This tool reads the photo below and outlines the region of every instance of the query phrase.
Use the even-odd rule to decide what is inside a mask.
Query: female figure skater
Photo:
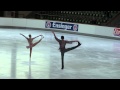
[[[32,38],[32,35],[29,34],[29,38],[24,35],[20,33],[20,35],[24,36],[27,40],[29,44],[30,45],[25,47],[28,48],[30,48],[30,59],[31,57],[32,51],[32,47],[36,46],[40,41],[44,38],[43,35],[35,36],[37,37]],[[41,36],[43,37],[37,42],[33,43],[33,40],[38,37]]]
[[[64,40],[64,36],[61,36],[61,40],[57,38],[54,32],[52,30],[52,32],[54,35],[54,37],[58,42],[60,46],[59,51],[60,49],[61,54],[62,64],[62,68],[60,69],[64,69],[64,53],[74,49],[81,45],[79,41],[78,40],[72,41],[70,41]],[[68,42],[68,44],[72,44],[72,42],[78,42],[78,45],[70,48],[65,48],[65,46]]]

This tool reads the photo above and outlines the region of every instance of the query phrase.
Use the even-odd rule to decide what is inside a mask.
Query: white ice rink
[[[64,64],[65,68],[61,71],[61,55],[58,49],[59,47],[58,43],[54,38],[53,34],[49,31],[36,30],[22,29],[6,29],[1,28],[0,31],[0,79],[120,79],[120,41],[116,40],[101,38],[86,36],[70,34],[65,33],[55,32],[57,37],[60,38],[61,35],[64,35],[66,40],[79,40],[82,44],[81,46],[76,49],[73,50],[66,53],[65,52]],[[45,38],[37,45],[33,48],[31,62],[29,59],[29,49],[25,48],[28,44],[27,40],[22,36],[18,33],[21,33],[27,36],[30,34],[34,37],[40,34],[44,35]],[[77,43],[72,43],[74,44],[67,44],[65,48],[70,47],[77,45]],[[34,42],[38,41],[41,37],[37,37]]]

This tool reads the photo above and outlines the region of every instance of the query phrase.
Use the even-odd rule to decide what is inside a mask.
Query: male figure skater
[[[40,41],[44,38],[43,35],[35,36],[37,37],[32,38],[32,36],[33,35],[29,34],[29,38],[24,35],[20,33],[20,35],[24,36],[27,40],[29,44],[30,45],[25,47],[28,48],[30,48],[30,59],[31,57],[32,51],[32,47],[36,46]],[[33,40],[38,37],[41,36],[42,36],[40,40],[37,42],[33,43]]]
[[[58,42],[60,46],[59,51],[60,49],[61,54],[62,64],[62,68],[60,69],[64,69],[64,53],[74,49],[80,46],[81,45],[79,41],[78,40],[70,41],[64,40],[64,36],[61,36],[61,40],[57,38],[54,32],[52,30],[52,32],[54,35],[54,37]],[[68,44],[72,44],[74,42],[78,42],[78,45],[70,48],[65,48],[65,46],[68,42]]]

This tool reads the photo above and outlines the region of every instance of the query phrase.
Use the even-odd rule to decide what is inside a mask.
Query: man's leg
[[[62,68],[60,69],[64,69],[64,53],[65,52],[61,51],[61,56],[62,64]]]
[[[65,52],[67,52],[76,48],[80,46],[81,45],[79,41],[78,44],[79,45],[69,48],[65,49]]]

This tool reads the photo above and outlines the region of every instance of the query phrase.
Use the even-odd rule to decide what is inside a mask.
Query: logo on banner
[[[120,36],[120,28],[115,28],[114,31],[113,35],[114,34],[116,36]]]
[[[78,31],[78,24],[75,24],[62,22],[48,21],[46,21],[45,26],[45,28],[49,28],[60,29],[65,30]]]
[[[52,27],[51,26],[51,23],[50,22],[46,22],[46,23],[45,27],[48,28]]]
[[[74,25],[73,28],[74,31],[77,31],[78,29],[78,25]]]

